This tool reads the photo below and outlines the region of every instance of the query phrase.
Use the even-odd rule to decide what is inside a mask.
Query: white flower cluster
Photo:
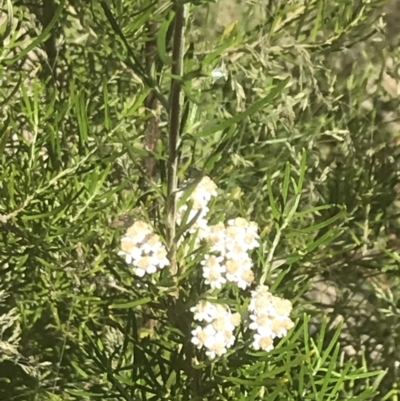
[[[260,285],[252,292],[252,296],[249,307],[251,321],[249,328],[255,331],[253,345],[253,349],[260,350],[271,351],[274,347],[273,342],[275,338],[281,338],[287,335],[287,332],[295,325],[289,316],[292,309],[292,305],[290,301],[272,295],[269,291],[268,286]]]
[[[248,221],[242,218],[237,218],[228,221],[228,227],[221,223],[210,227],[206,238],[210,245],[210,254],[205,256],[202,262],[203,268],[203,276],[206,280],[206,284],[210,285],[213,289],[217,288],[219,289],[227,282],[236,283],[239,288],[245,289],[254,281],[254,275],[252,269],[252,261],[248,252],[259,246],[259,237],[257,233],[258,227],[256,223]]]
[[[192,343],[199,349],[205,349],[207,356],[211,359],[224,354],[235,342],[234,330],[240,323],[240,315],[237,313],[232,313],[228,306],[219,304],[215,304],[205,301],[200,301],[195,307],[191,308],[191,312],[193,312],[195,321],[203,322],[203,326],[197,326],[192,332]]]
[[[188,222],[195,218],[197,219],[187,232],[190,234],[196,234],[195,240],[197,244],[202,240],[207,241],[210,245],[210,253],[205,256],[202,262],[203,270],[203,276],[207,285],[214,289],[221,289],[223,285],[229,282],[237,284],[239,288],[245,289],[254,281],[254,275],[252,271],[252,262],[249,256],[248,252],[259,246],[258,241],[259,237],[257,233],[258,228],[256,223],[240,218],[229,220],[227,227],[222,223],[212,226],[208,226],[207,214],[209,210],[208,204],[212,197],[217,195],[217,185],[208,177],[204,176],[189,198],[193,204],[188,216]],[[182,205],[179,209],[179,223],[187,210],[189,205]]]
[[[183,216],[188,213],[188,222],[196,218],[196,222],[188,229],[188,234],[195,234],[197,244],[204,240],[209,244],[209,253],[205,255],[201,263],[205,283],[213,289],[220,289],[227,283],[235,283],[240,289],[245,289],[251,285],[254,280],[253,265],[249,253],[259,246],[258,225],[254,222],[249,222],[242,218],[229,219],[227,224],[221,223],[211,226],[207,225],[208,202],[217,195],[215,183],[208,177],[204,177],[189,197],[192,209],[188,212],[188,205],[181,206],[178,211],[178,222],[182,222]],[[207,356],[212,359],[223,355],[235,342],[234,328],[240,324],[240,314],[232,312],[227,305],[215,304],[205,301],[201,301],[191,309],[195,321],[200,322],[192,332],[192,343],[199,349],[204,349]],[[260,285],[252,293],[249,309],[251,322],[249,328],[254,331],[253,349],[270,351],[274,348],[273,342],[275,338],[282,338],[295,325],[289,316],[292,308],[290,301],[271,295],[267,286]],[[127,263],[134,266],[136,275],[142,277],[146,274],[152,274],[168,265],[167,252],[159,237],[147,222],[138,221],[128,228],[121,241],[120,255],[124,256]]]
[[[201,180],[188,199],[192,202],[192,206],[188,216],[187,222],[189,222],[197,216],[195,223],[189,228],[188,232],[191,234],[197,233],[198,237],[197,238],[198,242],[207,235],[208,227],[208,223],[206,216],[209,211],[208,204],[212,197],[218,196],[216,190],[217,186],[209,177],[205,176]],[[182,205],[178,211],[178,222],[179,224],[188,208],[188,205]]]
[[[146,274],[152,274],[168,265],[167,252],[158,235],[154,233],[151,227],[148,223],[141,221],[136,221],[132,226],[128,228],[126,234],[122,237],[121,244],[121,249],[118,254],[124,256],[127,263],[133,265],[135,268],[135,274],[140,277],[142,277]]]

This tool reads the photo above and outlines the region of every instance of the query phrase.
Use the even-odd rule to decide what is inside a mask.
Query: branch
[[[171,72],[172,76],[170,97],[169,122],[169,154],[167,166],[167,238],[170,262],[171,266],[170,270],[172,275],[176,275],[178,270],[176,256],[177,249],[176,242],[176,205],[177,173],[179,156],[180,134],[180,126],[182,103],[182,81],[183,69],[184,47],[184,39],[186,20],[186,6],[178,3],[175,7],[174,32],[173,41],[172,64]]]

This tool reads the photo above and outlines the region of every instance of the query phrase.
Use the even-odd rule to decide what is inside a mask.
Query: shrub
[[[227,23],[225,2],[183,1],[94,2],[45,0],[41,5],[6,0],[2,2],[1,52],[2,102],[0,148],[0,267],[3,280],[0,295],[0,399],[67,400],[106,398],[114,400],[204,399],[289,400],[387,400],[397,396],[399,312],[397,233],[398,154],[393,127],[399,100],[387,83],[397,79],[398,50],[376,44],[385,34],[379,1],[339,2],[262,2],[228,3],[241,17]],[[321,282],[332,296],[322,298]]]

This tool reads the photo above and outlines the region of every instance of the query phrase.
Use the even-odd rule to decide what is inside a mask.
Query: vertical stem
[[[48,38],[44,43],[46,53],[47,57],[47,69],[53,81],[55,81],[56,77],[56,62],[57,54],[56,39],[55,28],[53,30]],[[49,25],[55,13],[56,7],[54,0],[43,0],[42,17],[42,22],[43,30]]]
[[[144,105],[146,109],[146,113],[148,117],[146,124],[146,129],[144,137],[144,145],[145,149],[153,153],[155,153],[157,149],[157,142],[160,138],[159,122],[159,118],[157,110],[158,105],[157,98],[154,91],[151,91],[144,101]],[[149,76],[151,76],[151,71],[154,61],[155,55],[157,51],[156,34],[157,36],[157,25],[152,21],[147,21],[145,24],[146,31],[148,35],[147,41],[145,43],[144,47],[145,53],[146,71]],[[144,167],[149,180],[156,181],[156,160],[154,156],[144,157]]]
[[[186,20],[185,5],[176,3],[175,9],[172,61],[172,66],[171,71],[173,76],[171,83],[169,121],[169,155],[167,169],[167,236],[171,274],[176,275],[178,270],[176,253],[177,249],[175,238],[176,234],[176,203],[177,181],[177,173],[179,156],[180,134],[180,125],[182,102],[182,82],[183,68],[184,46],[184,39]]]
[[[144,101],[145,111],[147,118],[144,136],[144,148],[154,154],[157,149],[157,143],[160,138],[158,104],[157,97],[154,90],[152,90]],[[146,32],[148,36],[144,45],[146,72],[151,77],[151,72],[157,50],[156,36],[157,34],[157,24],[153,21],[146,21],[145,26]],[[152,154],[144,158],[144,169],[149,180],[155,182],[157,179],[157,173],[156,168],[157,162],[155,157]],[[143,320],[143,327],[153,332],[158,321],[145,316],[150,310],[144,305],[142,316]],[[152,220],[155,220],[156,210],[156,202],[154,199],[150,206],[149,215]]]
[[[174,277],[178,273],[177,256],[176,258],[177,246],[175,239],[176,235],[176,212],[177,174],[179,158],[180,132],[182,113],[182,83],[185,39],[186,15],[186,6],[182,4],[175,4],[175,10],[172,61],[172,76],[170,96],[169,124],[169,152],[167,178],[167,237],[169,249],[169,256],[171,267],[171,273]],[[190,344],[186,341],[184,347],[185,360],[184,364],[187,375],[191,380],[190,387],[193,398],[197,400],[199,373],[193,369],[192,364],[193,350]],[[190,333],[190,326],[185,325],[181,329]],[[173,311],[181,310],[174,303]],[[176,304],[180,305],[179,300]]]

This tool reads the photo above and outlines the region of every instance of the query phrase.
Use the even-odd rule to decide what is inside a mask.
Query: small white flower
[[[118,253],[119,255],[124,256],[127,264],[131,264],[131,263],[141,257],[142,251],[140,247],[137,244],[131,237],[125,236],[121,238],[121,249]]]
[[[120,251],[119,250],[118,255],[126,257],[125,258],[125,262],[128,264],[133,264],[136,259],[137,261],[137,258],[140,258],[141,254],[141,250],[139,249],[137,253],[130,253],[128,254],[122,251]]]
[[[192,338],[191,342],[199,349],[200,349],[204,346],[206,341],[211,337],[215,336],[216,332],[212,325],[208,325],[204,328],[200,326],[197,326],[196,329],[191,332],[193,337]]]
[[[255,331],[253,346],[256,349],[262,349],[268,351],[273,349],[273,338],[281,338],[287,335],[288,331],[295,325],[289,316],[292,306],[290,301],[273,296],[269,291],[268,287],[262,285],[257,287],[255,291],[252,291],[252,296],[249,307],[251,321],[249,328]]]
[[[205,192],[200,188],[198,187],[192,194],[190,198],[193,203],[193,208],[195,211],[202,210],[206,210],[208,213],[208,209],[207,205],[211,197]]]
[[[199,242],[202,240],[207,239],[209,236],[209,228],[208,223],[205,219],[206,224],[198,229],[197,234],[196,240]]]
[[[246,232],[246,233],[243,240],[244,240],[245,247],[249,250],[252,250],[258,247],[259,247],[258,236],[258,235],[251,232]]]
[[[218,253],[222,256],[225,256],[226,251],[225,236],[224,232],[220,231],[217,231],[214,229],[212,227],[207,238],[205,238],[209,241],[211,251],[214,252]]]
[[[233,333],[236,326],[240,324],[240,316],[237,312],[233,314],[227,305],[217,304],[212,304],[206,301],[201,301],[193,308],[190,309],[195,315],[195,320],[205,320],[209,323],[205,327],[197,326],[192,332],[192,342],[198,349],[205,348],[207,356],[211,359],[221,356],[235,343],[235,337]]]
[[[224,340],[225,338],[226,347],[229,348],[233,346],[235,342],[235,337],[232,332],[233,331],[226,330],[224,332],[223,330]]]
[[[151,257],[151,263],[158,267],[160,269],[164,268],[165,266],[169,265],[169,261],[167,257],[167,252],[164,246],[160,247],[162,248],[157,249]]]
[[[221,265],[223,258],[212,255],[207,255],[201,263],[203,266],[203,276],[206,280],[206,284],[209,284],[213,289],[217,288],[221,288],[222,284],[226,283],[226,280],[223,274],[226,271],[225,266]]]
[[[144,277],[145,273],[146,275],[146,270],[138,268],[134,270],[136,271],[135,272],[136,276],[140,277]]]
[[[243,228],[230,225],[226,229],[226,239],[227,243],[231,244],[242,243],[244,239],[246,232]]]
[[[217,332],[214,336],[210,336],[204,343],[204,344],[207,349],[206,354],[210,359],[214,359],[217,356],[222,356],[225,352],[226,354],[227,348],[226,340],[223,332]]]
[[[218,270],[210,268],[203,268],[203,276],[205,279],[205,284],[210,285],[211,289],[221,289],[222,285],[226,283],[226,281],[225,277],[223,277],[222,273]]]
[[[229,314],[225,312],[226,313],[221,313],[215,318],[211,324],[217,332],[222,332],[227,331],[232,332],[236,328],[235,327],[231,320],[231,316],[230,312]]]
[[[235,282],[237,281],[237,277],[241,274],[242,269],[241,264],[239,261],[232,259],[227,259],[225,262],[227,280],[231,282]]]
[[[200,198],[203,197],[207,202],[211,200],[211,198],[217,196],[217,190],[216,192],[217,187],[215,183],[208,177],[204,176],[199,183],[197,187],[195,192],[197,191],[201,194]],[[195,196],[196,199],[199,196]]]
[[[148,253],[155,252],[163,246],[158,235],[154,234],[150,234],[145,238],[144,242],[141,247],[143,251],[143,252]]]
[[[238,287],[244,290],[245,289],[249,286],[251,285],[251,284],[254,280],[254,274],[252,270],[248,269],[244,270],[242,270],[241,275],[238,277],[236,282],[237,282]]]
[[[220,256],[210,255],[206,255],[204,259],[201,263],[203,266],[211,268],[220,269],[222,270],[220,271],[225,271],[225,267],[221,265],[221,262],[223,262],[224,258]]]
[[[142,277],[146,274],[151,274],[164,267],[169,264],[167,257],[167,253],[157,234],[153,233],[151,227],[148,223],[142,221],[138,221],[128,228],[126,233],[121,240],[121,249],[118,254],[125,257],[126,263],[133,265],[135,268],[135,274],[140,277]]]
[[[210,323],[215,319],[218,313],[218,311],[215,305],[214,305],[209,302],[202,300],[196,306],[191,308],[190,311],[195,314],[194,315],[194,319],[201,322],[204,321]]]
[[[244,248],[246,253],[249,250],[253,250],[259,246],[258,237],[259,239],[258,233],[257,235],[258,228],[257,224],[253,222],[249,222],[242,218],[236,218],[228,221],[227,236],[227,247],[231,247],[238,243]]]
[[[288,332],[294,325],[293,321],[289,318],[288,317],[278,316],[278,317],[274,319],[271,323],[271,329],[274,334],[275,337],[281,338],[287,335]]]
[[[145,273],[151,274],[156,272],[157,268],[154,264],[152,258],[149,256],[142,256],[141,258],[136,261],[135,265],[136,269],[135,270],[135,274],[140,277],[143,277]]]
[[[258,334],[269,337],[274,338],[275,336],[271,328],[271,321],[270,316],[262,314],[258,315],[251,314],[250,318],[254,322],[250,323],[249,328],[255,331],[257,331]]]
[[[247,228],[248,232],[251,232],[257,235],[258,230],[258,226],[256,222],[250,221],[248,226]]]
[[[227,242],[226,245],[227,250],[226,251],[226,258],[231,259],[233,259],[239,261],[243,261],[249,258],[247,251],[248,250],[245,245],[244,243],[237,242],[233,243],[231,242]]]
[[[196,220],[189,230],[189,234],[194,234],[199,230],[206,230],[208,227],[208,222],[206,218],[207,213],[209,212],[208,203],[212,197],[217,195],[215,183],[208,177],[203,177],[202,179],[192,193],[189,198],[190,201],[192,201],[192,208],[188,215],[188,221]],[[178,215],[178,222],[180,223],[186,211],[187,211],[188,205],[183,205],[179,208]]]
[[[136,221],[132,226],[127,229],[126,236],[130,237],[135,243],[140,243],[145,239],[146,235],[150,234],[152,231],[151,227],[148,223],[141,221]]]
[[[251,269],[252,265],[251,259],[246,255],[242,260],[228,259],[226,262],[226,277],[229,282],[233,282],[237,284],[240,289],[246,289],[254,280],[254,274]]]
[[[255,350],[259,350],[270,351],[274,348],[273,340],[269,337],[267,336],[263,336],[259,334],[255,334],[254,336],[254,340],[252,345]]]
[[[269,293],[267,286],[258,286],[256,290],[251,292],[251,300],[249,306],[249,311],[264,311],[264,312],[272,315],[275,313],[275,309],[272,300],[273,295]]]

